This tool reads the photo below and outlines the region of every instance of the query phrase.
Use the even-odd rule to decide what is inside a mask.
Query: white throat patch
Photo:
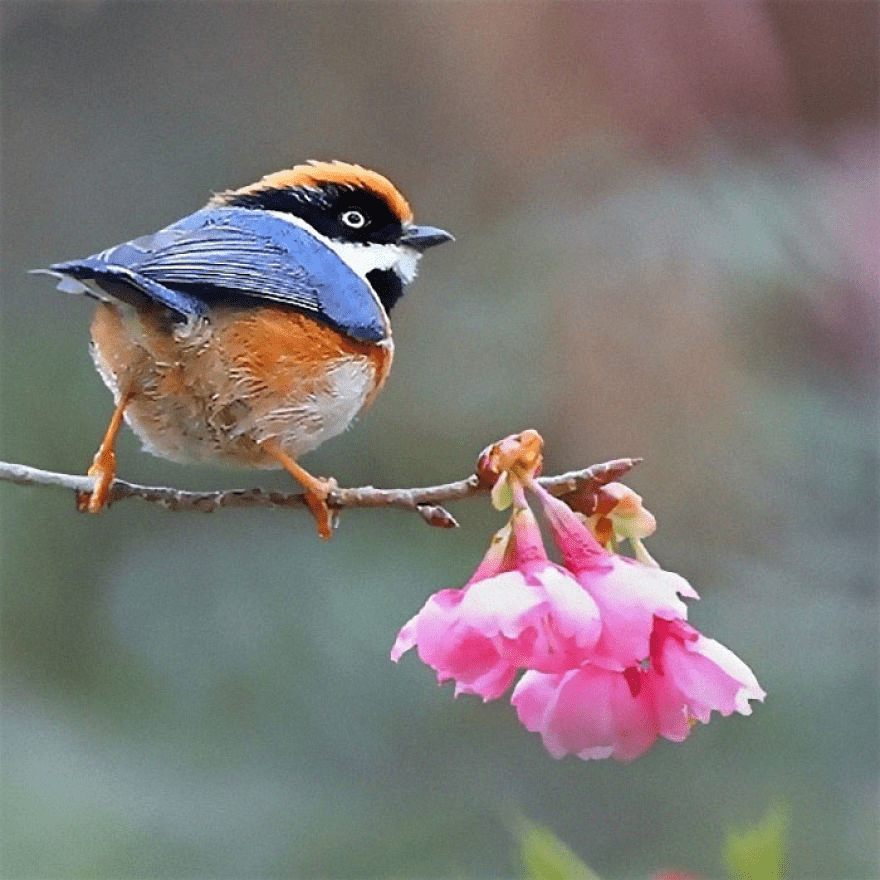
[[[335,241],[318,232],[309,224],[300,218],[286,212],[270,211],[272,215],[301,228],[319,240],[340,257],[357,275],[366,280],[368,273],[375,270],[394,270],[406,285],[416,277],[418,261],[422,255],[413,248],[399,244],[388,244],[343,242]]]

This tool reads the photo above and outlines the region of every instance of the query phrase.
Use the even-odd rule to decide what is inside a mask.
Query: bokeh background
[[[662,742],[632,765],[551,759],[505,703],[453,698],[413,656],[394,667],[387,655],[398,628],[434,590],[464,582],[502,518],[483,500],[453,506],[463,528],[446,533],[402,512],[348,512],[333,543],[324,546],[301,511],[177,514],[129,501],[96,518],[77,515],[67,492],[2,485],[2,877],[7,878],[265,878],[506,877],[520,874],[509,821],[520,814],[549,827],[605,878],[643,877],[668,866],[717,877],[724,829],[754,823],[775,803],[791,815],[789,878],[878,877],[878,244],[878,6],[874,3],[340,3],[2,2],[2,459],[81,474],[105,427],[112,404],[86,353],[90,305],[25,272],[152,231],[199,207],[212,193],[311,157],[353,160],[387,173],[411,199],[420,221],[452,229],[459,240],[426,256],[419,280],[393,314],[398,355],[388,389],[358,425],[305,460],[315,473],[334,473],[343,485],[418,486],[464,477],[484,444],[528,426],[545,434],[549,473],[629,454],[646,459],[629,480],[661,522],[649,549],[702,593],[692,620],[748,660],[770,695],[751,718],[718,719],[681,745]],[[283,475],[189,468],[151,459],[128,432],[120,445],[120,475],[133,481],[191,488],[290,487]]]

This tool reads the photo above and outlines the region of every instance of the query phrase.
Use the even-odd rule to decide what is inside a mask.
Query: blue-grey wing
[[[210,304],[234,296],[287,304],[323,320],[358,340],[378,341],[389,335],[387,317],[371,287],[315,236],[284,219],[262,211],[240,208],[208,208],[189,216],[159,232],[128,242],[83,260],[53,265],[51,270],[80,280],[89,279],[104,289],[109,284],[124,283],[185,316],[207,314]]]

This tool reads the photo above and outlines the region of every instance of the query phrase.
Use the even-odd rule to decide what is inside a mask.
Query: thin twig
[[[475,474],[463,480],[429,487],[401,489],[378,489],[372,486],[334,489],[326,500],[332,509],[389,507],[417,512],[431,525],[448,528],[457,526],[456,519],[440,504],[489,493],[488,488],[481,486]],[[303,494],[275,492],[259,489],[195,492],[171,488],[142,486],[116,479],[111,486],[109,503],[136,497],[172,511],[211,512],[221,508],[296,508],[305,506]],[[591,491],[619,478],[641,460],[624,458],[594,465],[588,468],[559,475],[539,478],[539,482],[555,496],[581,489]],[[50,472],[20,464],[0,461],[0,480],[27,486],[54,486],[78,492],[91,491],[94,485],[93,477]]]

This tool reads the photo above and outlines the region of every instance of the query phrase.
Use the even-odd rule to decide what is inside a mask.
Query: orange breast
[[[250,466],[275,467],[276,461],[261,451],[260,444],[272,438],[295,458],[343,430],[363,407],[372,402],[388,375],[394,351],[390,339],[378,345],[356,341],[291,309],[280,306],[218,307],[205,319],[187,325],[171,322],[165,309],[153,306],[136,311],[120,304],[100,304],[92,326],[95,363],[116,397],[130,389],[135,393],[125,416],[150,452],[177,460],[222,460]]]
[[[371,344],[355,340],[293,310],[272,306],[222,310],[214,316],[216,343],[224,352],[227,360],[254,380],[279,393],[302,382],[305,377],[321,377],[329,364],[349,360],[366,361],[375,377],[370,400],[384,383],[390,369],[393,352],[393,346]]]

